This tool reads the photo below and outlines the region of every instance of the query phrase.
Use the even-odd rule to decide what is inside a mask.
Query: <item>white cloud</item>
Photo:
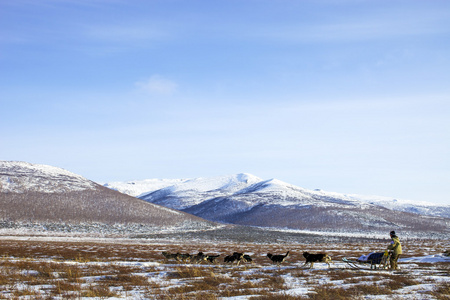
[[[159,75],[153,75],[148,79],[141,81],[136,82],[135,85],[138,89],[147,93],[153,94],[164,95],[171,95],[175,93],[178,87],[178,85],[174,82]]]

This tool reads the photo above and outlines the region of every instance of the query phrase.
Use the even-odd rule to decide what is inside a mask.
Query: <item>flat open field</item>
[[[404,254],[399,271],[375,270],[354,270],[341,260],[345,257],[357,259],[360,255],[384,250],[388,241],[371,243],[364,241],[303,244],[269,243],[265,244],[221,242],[155,242],[143,239],[130,242],[107,240],[83,242],[29,241],[3,238],[0,242],[0,299],[79,299],[93,297],[100,299],[332,299],[450,299],[450,261],[443,254],[449,247],[448,241],[409,240],[403,242]],[[162,251],[196,254],[200,251],[210,255],[220,255],[216,263],[203,262],[199,263],[181,262],[174,260],[165,260]],[[330,269],[325,263],[315,263],[313,270],[303,266],[305,260],[302,255],[303,251],[314,252],[326,252],[334,259]],[[222,258],[234,252],[242,252],[252,257],[252,263],[225,264]],[[266,253],[282,254],[291,251],[285,262],[278,266],[273,264]],[[438,263],[435,258],[441,259]]]

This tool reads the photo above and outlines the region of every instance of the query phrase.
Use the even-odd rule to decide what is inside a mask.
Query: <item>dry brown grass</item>
[[[77,299],[81,297],[125,297],[132,292],[154,299],[209,299],[245,295],[258,299],[353,299],[368,295],[378,295],[395,298],[397,291],[405,287],[417,285],[424,282],[420,277],[415,278],[403,272],[369,271],[352,270],[335,267],[329,269],[319,265],[312,270],[301,267],[304,261],[302,255],[303,251],[319,252],[328,252],[337,263],[340,257],[353,255],[356,249],[367,252],[372,249],[366,245],[322,244],[289,246],[249,244],[189,245],[148,245],[142,244],[72,243],[19,241],[5,241],[0,244],[0,250],[4,254],[0,259],[0,299],[14,299],[19,298],[48,299],[52,298]],[[165,262],[162,251],[196,254],[200,251],[209,254],[221,254],[218,263],[213,265],[205,262],[197,264]],[[244,263],[238,266],[223,263],[223,258],[235,251],[251,255],[254,264]],[[416,264],[420,268],[426,269],[429,275],[447,277],[450,269],[448,262],[439,264]],[[435,299],[449,299],[449,285],[435,279],[436,290],[428,293]],[[286,262],[280,267],[275,266],[266,256],[267,252],[278,254],[288,251],[292,251]],[[307,287],[310,292],[299,296],[289,295],[288,290],[298,287]],[[411,243],[408,250],[412,253],[418,253],[425,250],[411,248],[415,245]],[[423,243],[417,243],[417,247],[425,247]]]
[[[110,288],[106,285],[91,285],[85,290],[81,293],[82,298],[83,297],[98,297],[102,298],[109,297],[116,297],[119,295],[118,294],[110,290]]]
[[[446,300],[450,299],[450,283],[446,282],[446,283],[439,284],[430,294],[434,296],[436,299],[441,300]]]
[[[392,290],[388,287],[383,286],[385,285],[379,285],[375,282],[371,284],[366,284],[358,285],[357,288],[359,295],[392,295]]]
[[[277,291],[278,290],[282,290],[284,286],[285,282],[285,281],[282,277],[276,276],[272,276],[266,279],[265,279],[261,282],[262,286],[271,290]]]
[[[364,295],[391,295],[392,293],[390,290],[382,286],[380,286],[374,283],[366,282],[367,283],[357,285],[351,288],[340,287],[332,284],[328,284],[320,286],[315,287],[314,292],[308,294],[309,299],[321,299],[325,300],[340,299],[354,299],[359,298]]]
[[[130,274],[121,274],[117,275],[110,275],[104,276],[98,280],[98,282],[102,282],[104,284],[108,284],[108,286],[135,286],[133,287],[142,286],[146,286],[150,283],[149,282],[147,278],[143,276]]]
[[[55,284],[53,291],[56,294],[60,294],[65,291],[79,291],[81,288],[80,284],[76,284],[65,281],[56,281]]]
[[[407,286],[411,286],[420,284],[421,283],[417,280],[413,279],[412,280],[410,276],[404,275],[387,275],[383,277],[389,279],[389,282],[385,285],[392,290],[394,290],[402,288]]]
[[[175,279],[182,278],[191,278],[208,276],[210,273],[210,271],[199,267],[181,266],[183,267],[177,267],[174,272],[171,272],[167,274],[168,278],[177,278]]]

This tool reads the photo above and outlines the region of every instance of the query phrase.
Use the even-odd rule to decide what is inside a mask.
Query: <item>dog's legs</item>
[[[310,269],[312,269],[313,268],[314,262],[311,262]]]

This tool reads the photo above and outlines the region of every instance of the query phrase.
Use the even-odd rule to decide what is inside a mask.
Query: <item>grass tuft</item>
[[[84,297],[101,297],[99,298],[108,297],[115,297],[119,296],[118,294],[110,290],[108,286],[96,286],[92,285],[86,290],[81,293],[81,296]]]

